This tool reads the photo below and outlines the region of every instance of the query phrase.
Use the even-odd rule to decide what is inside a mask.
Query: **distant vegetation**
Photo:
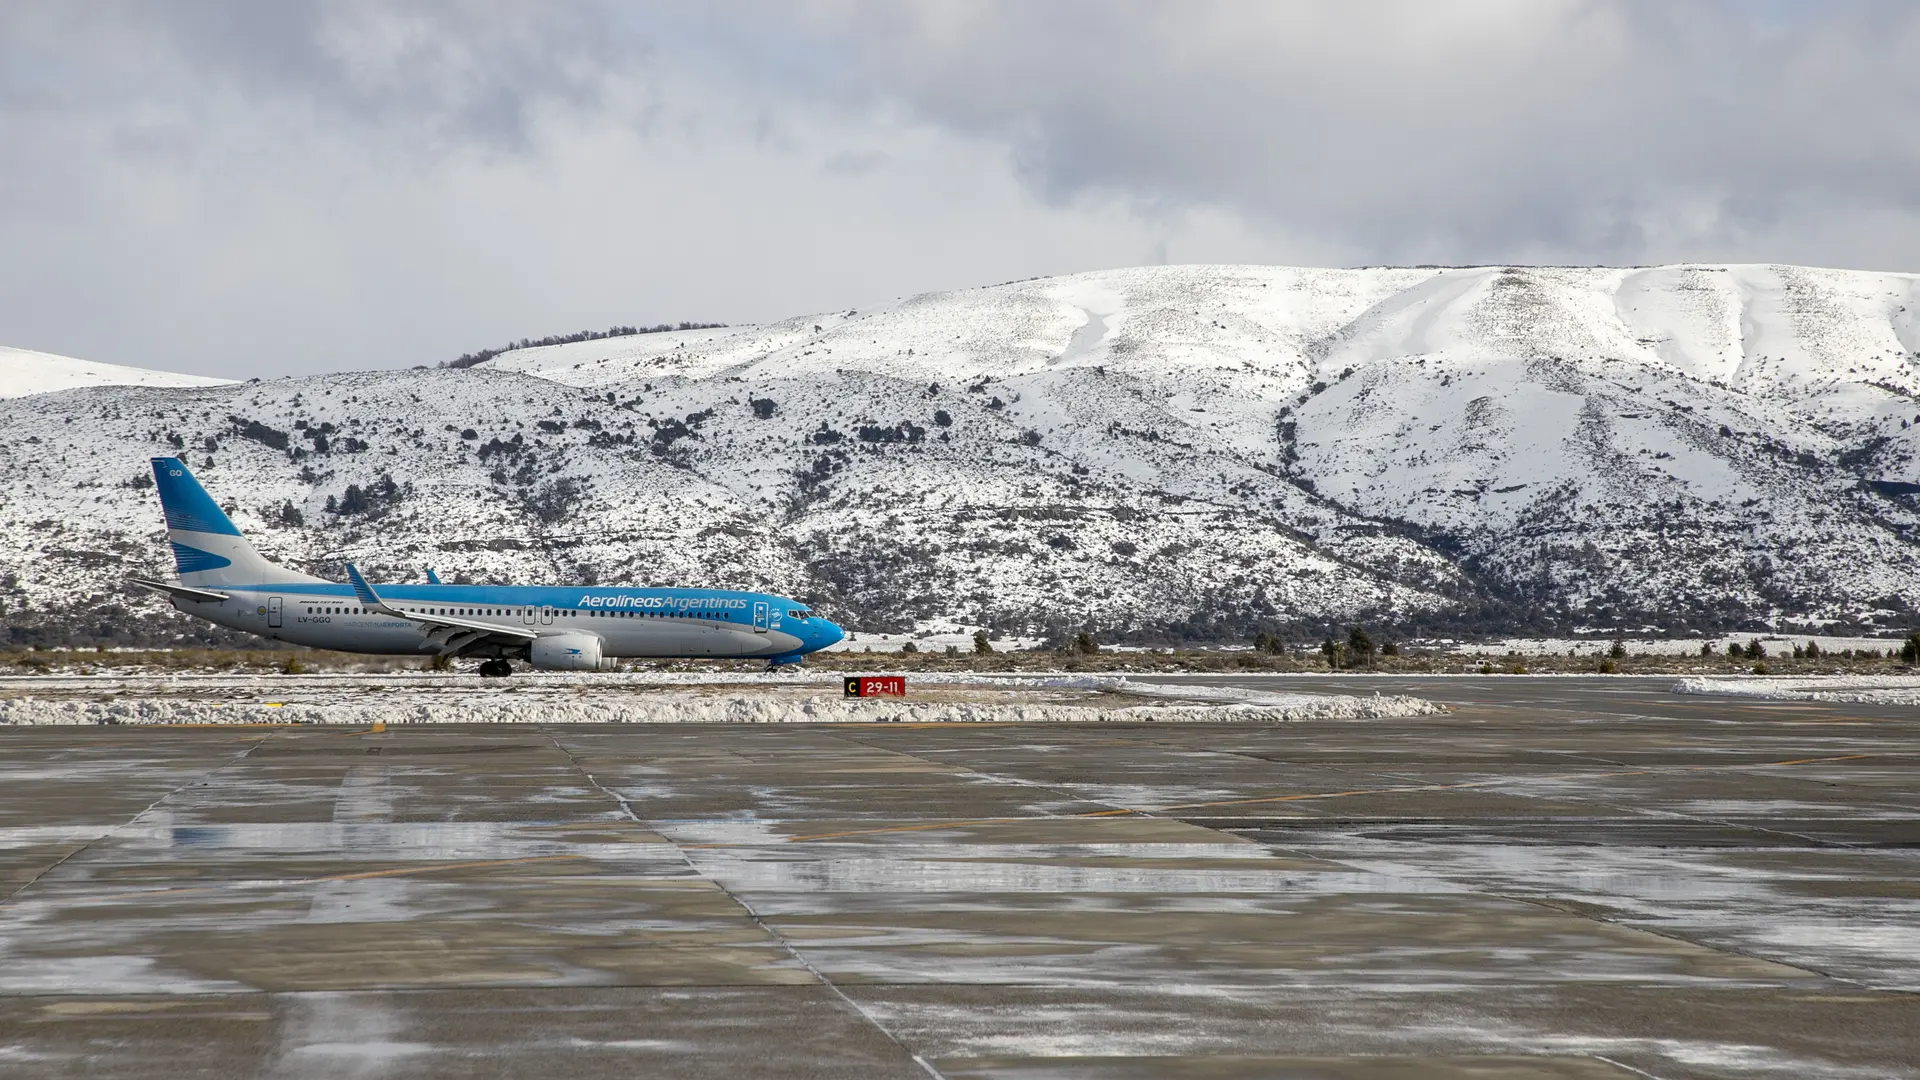
[[[726,328],[724,323],[682,322],[677,324],[660,324],[646,327],[614,326],[604,331],[583,331],[565,335],[553,335],[538,339],[525,339],[500,347],[462,355],[455,360],[441,363],[441,367],[457,369],[469,368],[490,360],[504,353],[524,349],[664,332]]]

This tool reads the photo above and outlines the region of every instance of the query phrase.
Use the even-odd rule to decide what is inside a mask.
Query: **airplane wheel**
[[[510,662],[503,660],[490,660],[482,663],[479,669],[479,675],[483,677],[506,677],[512,675],[512,668]]]

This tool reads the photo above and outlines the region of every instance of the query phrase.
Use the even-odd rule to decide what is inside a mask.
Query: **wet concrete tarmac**
[[[1672,697],[1657,680],[1509,678],[1320,680],[1341,691],[1391,689],[1457,703],[1449,717],[1269,725],[944,725],[318,729],[0,728],[0,1075],[77,1077],[872,1076],[1074,1080],[1119,1078],[1920,1077],[1920,719],[1913,710]]]

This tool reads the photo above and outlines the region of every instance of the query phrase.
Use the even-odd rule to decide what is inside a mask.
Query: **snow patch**
[[[96,386],[115,385],[165,387],[200,387],[232,384],[233,380],[197,376],[89,361],[29,350],[0,346],[0,397],[14,397]]]
[[[1671,689],[1673,693],[1746,697],[1770,700],[1899,705],[1920,705],[1920,676],[1831,676],[1803,678],[1691,678],[1682,680]]]

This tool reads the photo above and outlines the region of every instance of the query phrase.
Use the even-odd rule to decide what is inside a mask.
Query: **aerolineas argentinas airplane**
[[[843,638],[841,629],[792,600],[767,594],[696,589],[588,588],[425,584],[371,586],[350,563],[346,585],[284,569],[259,555],[178,458],[155,458],[151,461],[180,580],[177,584],[133,578],[134,585],[169,595],[175,608],[219,625],[291,643],[349,652],[479,658],[481,675],[509,675],[513,658],[547,670],[605,670],[619,657],[687,658],[698,657],[764,658],[774,665],[792,663]]]

